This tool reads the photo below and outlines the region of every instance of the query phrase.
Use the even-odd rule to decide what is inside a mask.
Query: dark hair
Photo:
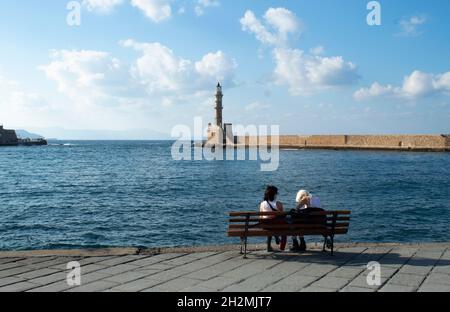
[[[274,186],[268,186],[266,189],[264,197],[264,201],[274,201],[276,196],[277,194],[278,196],[278,188]]]

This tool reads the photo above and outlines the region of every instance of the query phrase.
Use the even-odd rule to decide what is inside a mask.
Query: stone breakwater
[[[282,148],[315,149],[329,149],[378,150],[426,151],[435,151],[439,152],[446,151],[450,151],[450,135],[314,135],[310,136],[294,135],[283,135],[279,136],[267,137],[267,143],[270,145],[280,146]],[[265,140],[263,140],[259,137],[246,136],[237,138],[239,143],[249,147],[254,147],[263,144]]]

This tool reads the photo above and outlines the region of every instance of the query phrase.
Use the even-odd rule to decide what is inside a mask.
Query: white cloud
[[[77,102],[84,101],[84,105],[104,99],[108,99],[113,96],[120,96],[129,91],[125,88],[133,88],[130,86],[124,87],[129,82],[127,78],[127,68],[123,66],[119,60],[111,56],[107,52],[85,50],[77,51],[62,50],[58,51],[53,51],[51,55],[52,60],[50,64],[40,67],[45,73],[47,78],[56,82],[60,92],[66,94]]]
[[[8,79],[4,76],[0,76],[0,105],[1,111],[8,109],[12,111],[19,111],[31,109],[36,110],[46,110],[50,108],[42,96],[36,93],[24,91],[22,86],[18,82]]]
[[[273,74],[274,81],[279,85],[287,85],[291,94],[296,96],[309,94],[321,89],[351,84],[357,82],[359,78],[356,65],[350,62],[345,61],[341,56],[327,57],[320,56],[324,51],[324,47],[318,47],[314,48],[311,55],[301,50],[288,47],[289,36],[293,34],[300,34],[301,23],[297,18],[293,12],[283,8],[270,8],[264,15],[265,25],[256,18],[255,14],[251,11],[247,11],[244,16],[240,21],[243,30],[255,35],[256,39],[262,43],[273,47],[273,57],[276,65]]]
[[[160,92],[173,92],[181,89],[187,82],[191,80],[192,69],[192,65],[191,61],[176,57],[173,51],[159,43],[140,43],[133,40],[127,40],[121,43],[124,47],[131,48],[142,53],[142,54],[135,62],[131,70],[132,74],[142,85],[145,85],[149,93]]]
[[[288,39],[289,34],[294,34],[300,32],[300,22],[297,18],[294,13],[284,8],[269,8],[264,16],[266,26],[258,20],[252,11],[248,10],[240,20],[243,30],[255,35],[257,40],[258,40],[264,44],[271,45],[283,45]]]
[[[402,85],[397,87],[390,85],[382,85],[377,82],[373,83],[369,88],[362,88],[354,93],[354,98],[359,101],[382,97],[392,97],[404,99],[414,100],[428,96],[441,95],[450,96],[450,72],[434,75],[436,74],[425,73],[417,70],[405,77]]]
[[[315,47],[311,49],[310,48],[310,53],[314,55],[321,55],[325,53],[325,50],[323,46],[319,46]]]
[[[277,40],[276,36],[268,31],[261,23],[256,17],[252,11],[247,11],[244,16],[240,21],[242,26],[243,30],[255,35],[257,40],[261,41],[262,43],[271,45],[272,44],[276,44]]]
[[[123,3],[123,0],[83,0],[82,5],[87,8],[88,11],[101,13],[103,14],[107,14],[113,11],[115,7]]]
[[[27,90],[26,88],[19,83],[4,76],[0,75],[0,124],[4,124],[5,127],[21,127],[33,125],[39,125],[45,123],[50,119],[54,118],[57,108],[49,103],[45,97],[38,93]]]
[[[206,55],[199,61],[195,63],[195,67],[197,72],[202,76],[221,81],[225,84],[232,85],[233,83],[231,80],[234,76],[235,71],[237,67],[235,60],[229,58],[221,51],[214,53],[210,53]]]
[[[270,107],[269,105],[261,103],[262,102],[256,101],[255,101],[246,106],[245,109],[247,111],[258,111],[266,109]]]
[[[373,97],[387,96],[396,93],[395,89],[392,85],[388,85],[384,86],[378,83],[379,82],[374,82],[369,88],[363,88],[359,90],[354,93],[354,98],[357,100],[362,100],[367,99]]]
[[[320,89],[351,84],[355,83],[359,78],[356,66],[352,63],[344,61],[342,57],[326,57],[314,56],[307,54],[303,51],[296,49],[278,48],[274,50],[274,55],[276,63],[276,67],[274,71],[274,77],[277,84],[288,86],[292,95],[306,95],[314,92]]]
[[[166,20],[172,16],[172,8],[170,4],[171,0],[130,0],[130,4],[135,7],[142,11],[146,17],[157,23]],[[88,11],[103,14],[108,14],[112,12],[116,7],[122,4],[125,0],[83,0],[82,4]]]
[[[269,8],[265,14],[264,18],[268,24],[274,28],[277,32],[280,39],[284,41],[288,40],[288,35],[296,33],[300,31],[300,22],[294,13],[284,8]]]
[[[228,87],[234,87],[234,77],[237,66],[234,60],[228,57],[221,51],[206,54],[198,61],[187,60],[177,56],[167,47],[159,43],[141,43],[131,40],[120,42],[123,47],[131,48],[141,53],[131,65],[125,64],[118,59],[103,51],[70,51],[66,50],[54,51],[51,55],[52,61],[48,64],[39,68],[45,72],[48,79],[56,82],[59,91],[69,97],[75,105],[83,109],[87,107],[100,106],[128,109],[132,107],[139,108],[145,107],[151,102],[152,106],[169,107],[168,103],[179,102],[178,100],[204,96],[207,92],[212,93],[218,80]]]
[[[129,3],[134,7],[139,9],[143,14],[154,22],[158,23],[168,19],[173,15],[174,9],[172,5],[173,0],[129,0]],[[126,0],[83,0],[81,5],[89,11],[101,14],[109,14],[113,12],[115,8],[124,3]],[[204,15],[207,9],[220,6],[221,4],[220,0],[192,0],[195,14],[198,16]],[[175,11],[180,15],[186,14],[186,8],[185,4],[181,4]]]
[[[93,129],[121,129],[137,127],[144,128],[150,124],[165,130],[171,123],[178,123],[194,110],[189,106],[207,99],[212,107],[214,102],[211,98],[214,93],[217,81],[221,80],[226,88],[234,87],[234,78],[237,65],[234,60],[221,51],[207,53],[196,60],[187,59],[177,55],[169,48],[157,42],[151,43],[143,43],[132,40],[121,41],[121,46],[135,50],[137,55],[130,63],[121,61],[108,52],[89,50],[65,50],[53,51],[49,63],[39,67],[50,81],[55,82],[60,94],[53,96],[52,101],[57,103],[60,111],[56,113],[46,114],[46,121],[42,124],[62,126],[61,120],[65,120],[64,125]],[[25,97],[16,92],[15,102],[22,101]],[[24,121],[23,114],[17,114],[20,118]],[[4,88],[13,89],[4,83]],[[175,110],[181,114],[170,114]],[[0,109],[0,116],[4,113]]]
[[[146,17],[150,18],[153,21],[157,23],[164,21],[172,16],[172,8],[169,0],[131,0],[131,5],[138,8],[144,13]]]
[[[401,31],[398,35],[405,36],[417,36],[421,34],[423,32],[418,28],[427,22],[426,18],[422,16],[411,16],[411,17],[400,20],[399,25],[401,29]]]
[[[235,61],[229,58],[221,51],[206,54],[201,60],[196,62],[191,60],[184,59],[175,55],[169,48],[159,43],[141,43],[131,40],[127,40],[121,43],[125,47],[132,48],[142,54],[133,65],[131,71],[134,78],[147,89],[146,90],[150,93],[168,94],[173,93],[186,94],[208,90],[212,84],[220,80],[227,86],[233,86],[235,72],[237,65]]]
[[[195,12],[197,16],[201,16],[204,15],[205,11],[205,9],[212,7],[216,7],[220,6],[220,1],[218,0],[197,0],[197,3],[195,7]]]

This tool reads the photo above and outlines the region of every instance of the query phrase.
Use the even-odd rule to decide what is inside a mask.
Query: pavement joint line
[[[143,255],[142,258],[136,259],[130,259],[130,261],[123,262],[117,265],[127,264],[131,264],[131,262],[134,262],[138,260],[142,260],[154,257],[150,255],[146,256]],[[100,261],[92,263],[89,264],[97,264],[101,265],[101,262],[110,261],[110,260],[122,258],[127,257],[127,255],[123,255],[125,256],[120,256],[114,257],[110,259],[107,259]],[[86,257],[83,259],[87,259],[90,257]]]
[[[0,266],[5,265],[18,264],[12,267],[2,268],[0,268],[0,272],[1,272],[17,268],[22,267],[30,266],[34,264],[41,263],[48,261],[48,259],[46,259],[40,262],[29,264],[19,262],[24,261],[28,259],[26,258],[22,258],[24,259],[13,260],[9,262],[1,264]]]
[[[243,279],[237,281],[233,283],[232,284],[219,289],[218,291],[220,292],[229,287],[233,285],[238,285],[243,282],[259,274],[264,272],[265,271],[273,268],[280,263],[277,264],[260,272],[258,272]],[[260,259],[255,259],[253,262],[254,262]],[[283,263],[282,261],[281,263]]]
[[[262,260],[257,258],[256,258],[254,259],[250,259],[252,260],[246,259],[245,265],[255,262],[258,260]],[[242,258],[242,255],[237,255],[233,256],[226,260],[231,260],[235,259]],[[156,287],[164,283],[177,279],[178,277],[164,282],[160,284],[152,286],[151,288]],[[221,263],[217,263],[213,265],[212,265],[202,268],[203,269],[210,268],[213,266],[220,264]],[[193,286],[196,286],[207,281],[199,280],[198,279],[199,283],[197,284]],[[212,279],[219,277],[220,277],[223,272],[211,278]],[[234,285],[238,284],[240,283],[246,279],[241,279],[243,280],[239,280],[239,282],[231,284]],[[194,272],[190,272],[190,273],[184,275],[178,276],[181,277],[185,277],[189,275]],[[227,287],[222,288],[217,291],[220,291],[230,286],[225,286]],[[280,263],[273,265],[271,268],[279,264]],[[255,275],[251,275],[252,276],[246,277],[249,278]],[[260,273],[256,273],[255,276],[256,275]],[[234,270],[233,268],[231,271]],[[226,252],[221,252],[224,253]],[[194,279],[196,278],[191,278]],[[146,290],[141,290],[144,291]]]
[[[225,272],[221,272],[216,275],[212,276],[209,280],[201,280],[199,281],[201,282],[196,285],[188,287],[182,290],[190,289],[188,288],[194,287],[198,285],[206,282],[215,278],[221,277],[225,277],[220,274],[227,273]],[[258,260],[258,259],[254,258],[256,259],[247,259],[248,262],[244,263],[247,264],[252,263]],[[237,258],[241,258],[243,256],[241,255],[237,256],[236,256],[229,259],[227,260],[232,260]],[[240,280],[238,281],[240,282],[234,283],[231,285],[236,285],[246,280],[244,279]],[[219,290],[217,291],[220,291],[230,286],[225,286],[227,287],[222,288]],[[233,269],[229,271],[231,271],[237,269],[235,268]],[[216,264],[214,265],[219,265],[220,263]],[[205,269],[207,268],[202,268],[202,270]]]
[[[237,281],[232,284],[219,289],[218,292],[220,292],[229,287],[233,285],[237,285],[243,282],[248,279],[253,277],[267,270],[269,270],[284,262],[279,262],[281,263],[277,263],[264,269],[260,272],[258,272],[247,277],[243,279]],[[251,262],[246,262],[245,265],[250,263],[255,262],[258,260],[262,260],[260,259],[255,259]],[[307,266],[311,265],[312,264],[308,264]],[[235,270],[234,268],[232,271]],[[264,260],[266,260],[265,258]],[[301,270],[300,268],[299,270]]]
[[[445,254],[448,249],[449,248],[445,248],[442,252],[438,260],[436,260],[434,264],[432,269],[430,270],[422,281],[416,289],[416,290],[420,290],[420,289],[425,282],[432,273],[435,266],[435,265],[439,263]]]
[[[50,268],[53,268],[59,265],[73,261],[78,261],[82,260],[78,257],[56,257],[56,258],[42,262],[39,263],[37,263],[41,265],[45,263],[46,262],[57,261],[57,263],[50,266]],[[33,266],[37,264],[35,264],[30,264],[30,266]],[[38,268],[33,268],[36,269],[40,269]],[[65,261],[62,261],[63,260]]]
[[[307,265],[301,268],[299,268],[291,274],[293,274],[297,273],[302,270],[309,267],[310,266],[315,263],[308,263]],[[270,284],[265,286],[263,289],[274,285],[282,280],[286,278],[287,277],[283,277],[278,280],[275,281]],[[300,258],[303,256],[299,255],[294,258],[298,259],[302,259]],[[320,277],[313,282],[313,283],[321,279],[323,277]],[[274,266],[273,268],[283,263],[285,262],[283,262]],[[325,276],[334,271],[335,270],[328,272]]]
[[[395,270],[393,274],[388,278],[386,280],[376,291],[377,292],[381,292],[379,291],[390,282],[395,275],[397,275],[401,269],[411,261],[411,259],[419,253],[420,249],[420,246],[408,259],[408,260],[403,263],[397,270]]]
[[[25,268],[26,270],[22,272],[19,273],[22,274],[33,272],[42,269],[33,267],[34,264],[28,264],[30,265],[24,264],[24,265],[20,265],[15,267],[10,268],[0,271],[1,272],[8,271],[6,270],[21,268]],[[41,264],[46,262],[49,261],[53,261],[54,259],[53,260],[49,260],[41,262],[40,262]],[[42,277],[58,273],[56,272],[50,274],[42,276]],[[25,279],[23,280],[27,282],[32,279]],[[1,277],[4,278],[11,277],[9,276],[4,276],[6,277]],[[13,274],[12,276],[17,276]],[[63,261],[62,263],[64,263]]]
[[[47,277],[55,274],[59,274],[64,272],[67,270],[61,269],[56,269],[56,268],[54,269],[58,271],[56,272],[55,272],[43,275],[38,277],[30,278],[26,278],[18,277],[20,278],[24,281],[21,282],[26,282],[37,285],[36,286],[36,287],[28,289],[27,291],[39,288],[43,287],[56,283],[61,281],[51,282],[49,284],[41,285],[31,281],[34,280],[34,279]],[[21,273],[22,274],[32,272],[39,270],[35,268],[32,270]],[[14,283],[6,285],[4,285],[1,287],[10,286],[18,283],[16,282],[14,282]],[[59,263],[61,264],[65,263],[63,262]]]
[[[217,277],[219,277],[225,272],[221,272],[216,275],[213,276],[209,279],[213,279]],[[248,263],[247,261],[246,264],[254,262],[258,260],[259,259],[247,259]],[[226,261],[233,260],[237,258],[239,258],[242,256],[237,256],[226,260]],[[211,265],[210,267],[206,267],[201,269],[202,270],[213,267]],[[214,266],[220,265],[222,263],[218,263],[213,265]],[[237,268],[233,268],[232,270],[236,269]],[[195,272],[190,273],[191,274]],[[205,282],[209,280],[204,281]]]
[[[49,285],[65,281],[58,281],[47,283],[49,284],[41,285],[37,284],[30,281],[36,278],[31,278],[29,279],[24,279],[25,282],[28,282],[37,285],[37,287],[32,288],[28,290],[26,291],[28,291],[39,288],[49,286]],[[83,257],[79,259],[76,260],[72,259],[77,257],[56,257],[55,259],[65,259],[65,260],[58,264],[61,264],[68,263],[67,260],[74,261],[80,261],[84,259],[88,259],[90,257]],[[58,272],[54,272],[46,275],[40,276],[39,278],[47,277],[52,275],[66,272],[66,270],[62,269],[58,269],[57,268]],[[90,272],[86,274],[86,275],[97,272],[106,268],[105,266],[105,268],[97,269]],[[96,262],[92,263],[90,263],[86,266],[93,264],[96,264]],[[118,257],[114,257],[111,259],[117,258],[122,256],[116,256]],[[33,272],[31,271],[26,271],[28,272],[24,272],[24,273]],[[74,287],[67,288],[70,289],[75,287],[77,286],[72,286]],[[11,284],[8,285],[10,285],[17,284],[15,283]],[[34,269],[35,271],[40,269]],[[56,266],[52,266],[53,268]]]
[[[306,288],[310,286],[316,282],[327,276],[329,274],[336,271],[337,270],[341,267],[348,263],[352,260],[358,256],[362,254],[370,248],[365,248],[364,250],[357,254],[353,256],[345,262],[342,266],[338,266],[338,267],[330,271],[319,277],[313,281],[308,284],[305,285],[302,289]],[[336,292],[340,290],[339,288]],[[335,251],[338,252],[338,250]],[[324,286],[323,288],[325,288]]]
[[[162,270],[158,272],[154,272],[147,276],[142,277],[135,280],[120,284],[120,283],[109,288],[102,290],[106,291],[118,286],[143,279],[149,278],[154,275],[172,270],[174,268],[168,268]],[[180,266],[182,266],[199,261],[200,260],[209,258],[217,255],[226,253],[228,251],[223,251],[225,252],[220,252],[216,254],[209,255],[205,258],[197,259],[193,257],[190,259],[193,261],[190,261]],[[156,284],[150,288],[152,288],[168,282],[172,281],[190,274],[191,272],[185,272],[185,274],[180,275],[176,277],[165,281],[161,281],[161,283]],[[165,261],[169,261],[172,260],[186,256],[190,255],[185,253],[173,258],[167,259],[162,259],[162,260],[151,264],[157,264]],[[72,288],[80,287],[83,287],[99,281],[94,281],[80,286],[76,286]],[[120,274],[132,271],[134,270],[130,270],[125,272],[120,273]],[[152,256],[151,256],[145,258],[150,258],[158,255],[154,255]],[[215,265],[214,263],[213,265],[203,267],[206,268]],[[96,270],[91,272],[89,273],[91,273],[99,271],[100,270]],[[132,262],[134,261],[138,261],[136,260],[132,260]],[[229,259],[234,258],[233,256]],[[103,280],[102,278],[100,281]],[[68,288],[66,291],[69,290]],[[199,282],[201,282],[200,279]]]
[[[291,274],[294,274],[306,268],[307,268],[315,263],[308,263],[307,265],[301,268],[300,268]],[[275,282],[266,286],[265,288],[272,286],[284,279],[283,277]],[[306,286],[304,287],[307,287],[313,283],[321,279],[324,276],[320,277],[319,277],[312,282]],[[325,276],[334,271],[335,270],[333,270],[323,275]],[[298,256],[295,257],[297,258],[301,258],[302,256],[300,255]],[[277,264],[278,265],[282,263]],[[253,275],[254,276],[258,274]]]
[[[262,272],[258,272],[254,274],[247,277],[246,278],[232,284],[219,289],[219,293],[220,292],[229,287],[233,285],[237,285],[243,282],[247,279],[251,278],[261,273]],[[341,266],[337,266],[339,267],[319,277],[312,282],[303,287],[305,288],[324,277],[330,273],[338,269]],[[307,265],[301,268],[300,269],[293,273],[296,273],[308,267],[313,265],[315,263],[308,263]],[[352,257],[347,261],[344,263],[347,263],[357,256],[359,255],[368,249],[369,248],[365,248],[361,253],[357,254]],[[281,262],[274,265],[263,270],[262,273],[266,270],[271,269],[285,262]],[[301,255],[297,255],[299,256],[294,256],[294,258],[300,258],[303,256]],[[271,284],[265,287],[267,287],[276,284],[276,282]],[[277,281],[277,282],[281,281],[283,278]],[[338,252],[339,248],[335,250]],[[257,260],[259,259],[255,259],[255,261]]]
[[[12,258],[0,258],[2,259],[6,259],[6,262],[1,263],[0,265],[8,264],[17,262],[28,259],[26,258],[20,258],[16,259]],[[2,271],[1,269],[0,271]]]
[[[271,287],[272,286],[286,278],[287,276],[283,277],[279,278],[281,279],[276,280],[269,284],[261,288],[261,290],[265,288]],[[311,263],[310,263],[305,266],[301,268],[299,268],[295,271],[291,273],[291,275],[296,273],[313,264]],[[281,262],[271,268],[271,269],[276,267],[276,266],[280,265],[286,262]],[[301,256],[297,256],[294,258],[301,258]],[[242,281],[240,282],[241,284],[242,282]],[[258,274],[254,275],[255,276]],[[244,281],[246,280],[242,280]]]
[[[302,287],[302,289],[306,288],[310,286],[314,283],[320,280],[325,277],[331,273],[335,272],[335,271],[344,266],[354,259],[355,258],[362,254],[370,248],[365,248],[365,249],[360,252],[361,253],[356,254],[343,263],[344,264],[337,267],[337,268],[323,275],[306,285]],[[339,251],[339,247],[336,251],[337,252]],[[307,267],[310,265],[306,266]],[[339,291],[338,289],[337,291]]]
[[[387,278],[386,279],[379,287],[376,291],[377,292],[379,292],[384,286],[388,284],[388,283],[410,260],[419,252],[420,248],[418,248],[408,259],[408,260],[403,263],[399,268],[397,268],[391,276]],[[391,249],[394,250],[395,248]]]
[[[161,283],[156,284],[149,288],[141,290],[140,292],[143,292],[148,289],[156,287],[169,282],[175,280],[179,278],[185,277],[193,273],[194,272],[186,272],[185,274],[179,275],[180,276],[165,281],[161,281]],[[162,272],[170,271],[172,268],[164,270],[163,270],[159,272],[155,273],[152,274],[144,278],[150,278],[151,280],[151,276],[158,274]],[[225,252],[220,252],[216,254],[208,256],[201,259],[206,259],[217,255],[226,253],[229,251],[223,251]],[[236,255],[238,256],[233,256],[226,260],[236,259],[237,258],[243,257],[240,255]],[[186,263],[180,266],[182,266],[188,264],[193,263],[199,260],[200,259],[194,259],[194,261]],[[215,264],[209,265],[202,268],[203,269],[209,268],[213,266],[219,264],[217,263]],[[197,281],[200,282],[193,286],[195,286],[204,282],[205,281],[199,280]],[[254,261],[258,260],[259,259],[255,259]],[[192,278],[190,279],[194,279],[196,278]]]
[[[339,292],[344,289],[344,288],[348,286],[357,278],[363,274],[367,270],[363,270],[362,272],[358,274],[355,278],[351,279],[349,282],[339,289],[338,288],[338,292]],[[380,256],[377,260],[379,261],[384,257],[394,250],[396,248],[392,247],[385,253],[380,255]],[[361,253],[362,254],[366,251],[370,249],[368,248]],[[348,260],[347,264],[349,262]],[[380,288],[382,287],[381,285]]]
[[[161,283],[156,284],[150,287],[151,288],[144,289],[138,292],[143,292],[149,289],[160,286],[161,285],[177,279],[180,278],[185,277],[193,273],[194,272],[186,272],[186,274],[179,275],[179,276],[165,281],[161,281]],[[164,270],[163,270],[159,272],[151,274],[151,275],[144,277],[146,278],[150,278],[151,280],[151,276],[158,274],[162,272],[170,271],[172,268]],[[227,253],[229,251],[223,251],[225,252],[220,252],[216,254],[208,256],[201,259],[204,259],[221,254]],[[237,256],[233,256],[226,260],[236,259],[241,257],[241,255]],[[195,259],[194,261],[186,263],[180,266],[182,266],[188,264],[193,263],[199,260],[200,259]],[[218,264],[218,263],[203,267],[202,269],[209,268],[213,266]],[[204,282],[205,281],[199,280],[197,281],[200,282],[195,285],[191,286],[191,287],[195,286]],[[190,279],[194,279],[196,278],[192,278]],[[257,260],[256,258],[255,261]]]
[[[180,254],[168,259],[163,259],[151,264],[158,264],[162,262],[179,258],[187,255],[189,254],[182,253],[184,254]],[[161,254],[155,254],[153,255],[143,255],[143,259],[137,259],[131,260],[130,262],[120,263],[123,264],[129,264],[136,261],[151,258],[159,255]],[[80,286],[74,286],[67,289],[68,290],[78,287],[80,287],[91,284],[96,282],[98,281],[93,281]],[[105,269],[106,268],[102,268],[100,269],[94,270],[86,274],[96,273],[97,272]],[[152,275],[157,274],[157,273],[152,273],[151,274],[135,280],[134,281],[147,278]],[[114,275],[110,276],[112,277],[121,274],[133,271],[134,270],[130,270]],[[119,258],[124,256],[119,256],[108,259],[109,260]],[[122,284],[119,284],[107,289],[104,290],[108,290]],[[162,270],[158,273],[162,272],[164,272],[171,269],[164,269],[166,270]],[[88,265],[93,264],[97,264],[103,261],[98,262],[91,263]],[[133,281],[131,281],[127,282],[128,283]],[[90,257],[86,257],[84,258],[88,258]],[[101,279],[99,280],[103,280],[105,279]],[[46,286],[48,285],[43,285]]]

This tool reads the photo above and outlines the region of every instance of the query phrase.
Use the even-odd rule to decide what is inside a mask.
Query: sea
[[[228,212],[258,210],[266,185],[276,185],[280,191],[279,198],[287,209],[294,208],[297,190],[305,189],[321,199],[323,208],[330,210],[351,210],[352,218],[349,234],[338,238],[339,242],[441,242],[450,240],[450,154],[383,151],[285,150],[281,150],[278,170],[271,172],[261,171],[260,161],[216,161],[174,160],[171,153],[172,141],[58,141],[42,147],[0,147],[0,250],[66,249],[108,247],[161,247],[214,245],[238,243],[226,235]],[[314,242],[321,238],[310,237],[307,241]]]

